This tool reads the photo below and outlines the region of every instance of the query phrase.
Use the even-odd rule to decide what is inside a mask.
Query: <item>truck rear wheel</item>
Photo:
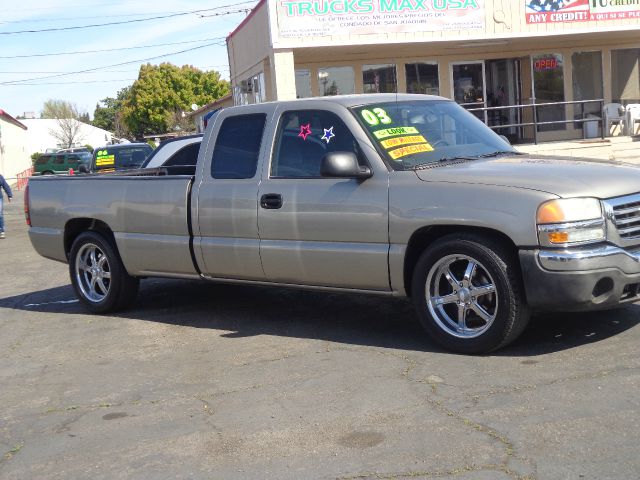
[[[413,274],[412,295],[419,318],[423,326],[433,339],[446,348],[459,353],[486,353],[507,345],[520,335],[528,323],[529,311],[523,294],[522,284],[517,261],[508,248],[491,238],[478,235],[457,235],[442,238],[427,249],[419,259]]]
[[[122,309],[131,304],[136,297],[139,285],[139,280],[128,275],[114,246],[103,236],[95,232],[84,232],[77,237],[72,246],[69,261],[69,266],[71,281],[77,296],[87,309],[95,313],[105,313]]]

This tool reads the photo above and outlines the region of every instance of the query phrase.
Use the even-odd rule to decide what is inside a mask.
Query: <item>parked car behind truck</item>
[[[91,160],[91,153],[87,151],[81,151],[79,152],[66,152],[46,153],[39,156],[35,162],[34,174],[39,175],[67,174],[72,169],[77,170],[82,166],[88,166]]]
[[[492,351],[513,341],[524,330],[532,310],[584,310],[607,308],[638,300],[640,280],[640,170],[633,166],[563,158],[521,155],[480,121],[450,100],[420,95],[362,95],[259,104],[224,109],[207,128],[194,170],[190,175],[33,178],[25,201],[33,247],[43,256],[68,263],[72,283],[80,300],[91,311],[101,313],[128,307],[135,297],[140,278],[156,276],[295,287],[411,297],[425,330],[439,343],[454,351],[472,353]]]
[[[169,174],[180,174],[194,172],[203,135],[197,134],[173,138],[162,142],[144,162],[140,168],[153,168],[164,167]]]
[[[89,165],[85,168],[81,169],[81,173],[105,173],[130,170],[140,168],[143,163],[146,159],[153,152],[153,148],[149,145],[145,143],[129,143],[125,144],[108,145],[95,149]]]

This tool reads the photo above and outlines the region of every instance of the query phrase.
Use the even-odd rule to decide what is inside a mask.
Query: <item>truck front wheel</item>
[[[128,275],[115,249],[106,238],[95,232],[83,232],[73,243],[70,254],[69,266],[71,281],[79,300],[91,311],[95,313],[105,313],[122,309],[129,305],[136,297],[139,285],[139,280]]]
[[[503,347],[515,339],[527,327],[529,312],[523,293],[517,260],[507,247],[489,237],[477,235],[457,235],[442,238],[427,249],[420,258],[414,271],[412,285],[412,297],[422,325],[432,338],[447,349],[461,353],[485,353]]]

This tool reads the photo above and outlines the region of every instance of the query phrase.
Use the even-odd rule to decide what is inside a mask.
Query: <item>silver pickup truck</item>
[[[297,287],[411,297],[425,330],[445,348],[464,353],[489,352],[510,343],[524,330],[532,310],[583,310],[613,307],[640,297],[640,169],[633,166],[592,161],[522,155],[459,105],[440,97],[387,94],[335,97],[260,104],[226,109],[217,114],[204,136],[193,175],[172,175],[164,169],[129,174],[31,179],[25,201],[31,243],[40,255],[69,264],[71,281],[81,302],[91,311],[101,313],[124,308],[134,300],[141,277],[165,277]]]

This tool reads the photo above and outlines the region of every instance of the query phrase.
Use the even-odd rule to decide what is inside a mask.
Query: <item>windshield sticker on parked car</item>
[[[312,134],[310,123],[304,125],[300,125],[300,131],[297,137],[301,137],[302,139],[306,141],[307,137],[308,136]]]
[[[333,126],[332,126],[328,129],[323,129],[324,131],[324,133],[322,137],[321,136],[321,140],[325,140],[327,144],[329,144],[331,139],[331,138],[335,137],[335,134],[333,132]]]
[[[421,135],[413,135],[411,136],[406,136],[387,139],[380,142],[381,146],[386,149],[393,148],[402,145],[416,144],[421,143],[428,144],[427,140]]]
[[[96,158],[96,166],[105,166],[114,165],[115,163],[115,157],[113,154],[109,155],[101,155],[99,154],[103,152],[99,152]]]
[[[411,145],[392,150],[388,152],[392,159],[396,160],[403,157],[410,155],[419,153],[430,152],[434,150],[428,143],[423,144]]]
[[[401,126],[403,127],[397,127],[380,130],[374,131],[373,133],[377,139],[384,139],[389,137],[402,135],[419,134],[418,130],[414,127],[405,126],[407,127]]]

